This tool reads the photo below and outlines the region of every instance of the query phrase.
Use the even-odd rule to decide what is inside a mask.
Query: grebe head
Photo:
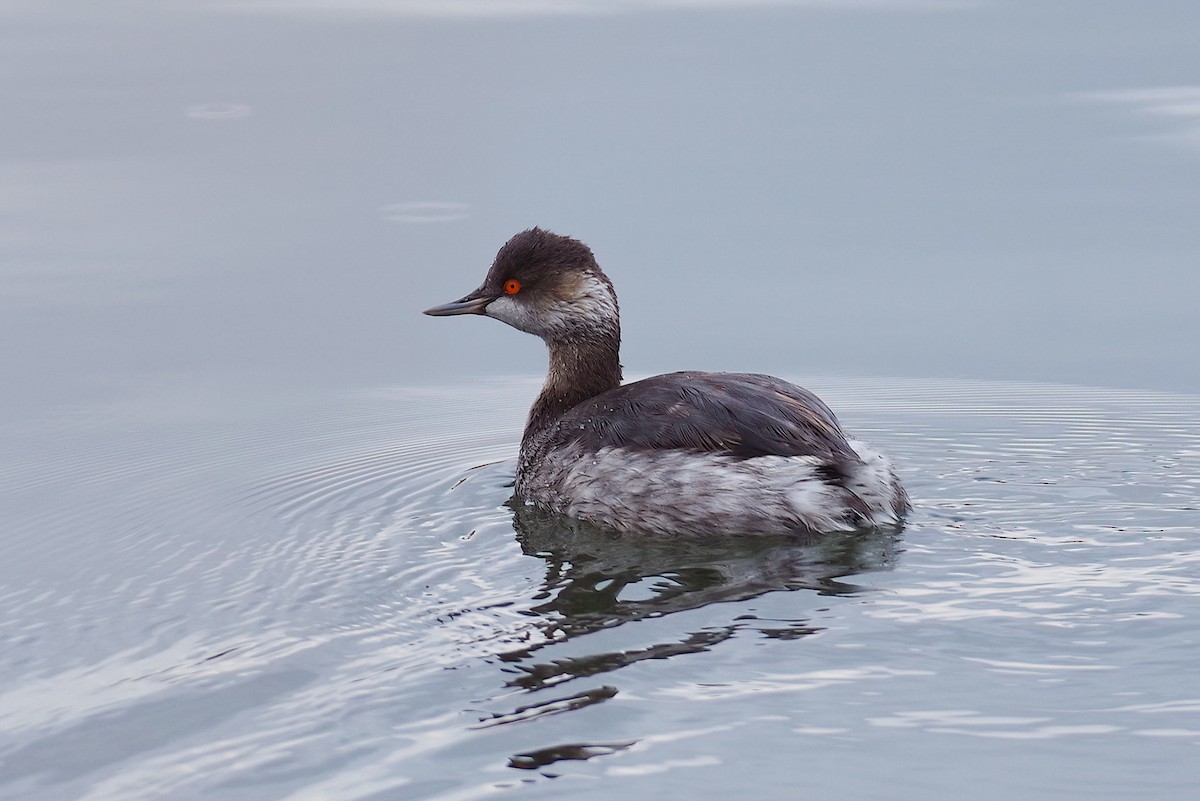
[[[590,249],[578,240],[546,231],[535,227],[514,236],[500,249],[482,286],[457,301],[428,309],[423,313],[434,316],[481,314],[498,319],[518,329],[538,336],[550,343],[597,339],[620,339],[618,303],[611,282],[599,267]]]

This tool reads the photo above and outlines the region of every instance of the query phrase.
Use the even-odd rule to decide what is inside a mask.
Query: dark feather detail
[[[540,446],[548,450],[576,442],[588,453],[605,447],[654,450],[673,449],[697,452],[718,453],[744,459],[766,456],[810,456],[839,484],[861,460],[848,443],[832,411],[810,391],[767,375],[731,373],[680,372],[657,376],[608,390],[567,410]]]

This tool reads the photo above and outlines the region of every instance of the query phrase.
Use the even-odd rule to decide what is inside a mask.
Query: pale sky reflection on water
[[[539,373],[545,359],[537,343],[486,321],[430,321],[419,310],[472,290],[506,237],[536,223],[589,242],[617,285],[625,317],[625,365],[634,373],[693,368],[1024,380],[1200,392],[1195,367],[1200,148],[1197,144],[1200,12],[1194,4],[878,2],[432,3],[265,1],[241,3],[58,5],[11,3],[5,9],[2,99],[12,112],[0,137],[0,242],[7,243],[0,329],[3,366],[30,404],[84,397],[113,382],[210,380],[251,391],[290,387],[384,386],[478,374]]]

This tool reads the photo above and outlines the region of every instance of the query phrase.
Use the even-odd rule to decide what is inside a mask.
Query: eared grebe
[[[755,534],[808,533],[896,525],[909,507],[907,496],[886,458],[844,434],[831,410],[810,391],[776,378],[759,374],[678,372],[621,385],[619,311],[614,288],[585,243],[533,227],[515,236],[500,249],[482,286],[462,299],[424,311],[433,316],[482,314],[541,337],[550,349],[547,379],[530,412],[521,443],[515,486],[516,498],[565,515],[623,531],[704,534]]]

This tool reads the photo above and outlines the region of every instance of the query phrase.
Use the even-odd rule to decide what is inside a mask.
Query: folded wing
[[[636,449],[672,449],[723,454],[745,459],[763,456],[806,456],[835,475],[844,475],[862,461],[848,443],[832,411],[810,391],[770,376],[738,373],[681,372],[656,376],[605,392],[569,411],[559,422],[559,435],[573,438],[590,451],[612,446]]]

